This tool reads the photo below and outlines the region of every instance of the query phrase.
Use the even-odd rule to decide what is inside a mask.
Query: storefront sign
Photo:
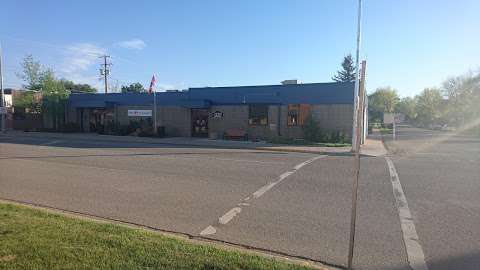
[[[223,118],[223,112],[218,111],[214,111],[216,112],[211,113],[210,117],[213,119],[219,119]]]
[[[151,117],[152,115],[152,110],[128,110],[128,116],[131,117]]]

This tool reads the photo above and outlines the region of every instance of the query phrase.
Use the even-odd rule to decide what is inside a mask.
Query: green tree
[[[26,83],[22,86],[30,90],[38,90],[41,88],[43,79],[48,75],[49,70],[44,70],[40,62],[35,60],[32,55],[27,55],[23,60],[21,64],[22,72],[16,73],[17,77],[24,81]]]
[[[28,113],[40,113],[41,111],[41,100],[38,96],[38,94],[33,91],[24,91],[20,94],[21,93],[17,94],[13,100],[13,105],[16,111],[17,111],[17,107],[21,112],[22,110]]]
[[[447,103],[446,114],[449,124],[460,126],[470,121],[475,120],[473,116],[480,115],[480,110],[478,104],[480,104],[480,73],[469,72],[463,75],[447,79],[443,84],[442,90],[444,95],[448,98]]]
[[[42,108],[43,113],[44,113],[52,119],[53,127],[54,129],[58,129],[60,123],[64,122],[64,118],[66,106],[66,102],[68,98],[68,93],[63,82],[55,78],[53,72],[51,72],[43,79],[42,88],[42,93],[43,97]]]
[[[401,113],[405,115],[406,120],[411,121],[413,121],[416,117],[416,100],[413,98],[409,97],[405,97],[400,100],[396,105],[395,112]]]
[[[72,81],[64,79],[63,79],[61,80],[60,80],[63,84],[66,90],[70,91],[71,92],[92,93],[96,93],[98,89],[94,88],[88,84],[77,84]]]
[[[138,83],[129,84],[131,85],[127,86],[125,85],[121,87],[121,92],[124,93],[139,93],[144,92],[146,91],[142,84]]]
[[[377,88],[374,93],[370,94],[368,97],[368,103],[370,122],[378,122],[382,121],[383,113],[390,113],[395,112],[395,107],[400,100],[397,93],[397,90],[390,87],[383,87],[381,88]]]
[[[425,88],[416,98],[416,109],[417,114],[416,121],[420,124],[424,126],[430,126],[434,124],[439,124],[442,117],[442,108],[444,104],[442,94],[440,90],[435,88]]]
[[[337,75],[336,73],[331,79],[337,82],[351,82],[355,80],[356,72],[355,74],[355,69],[352,58],[351,54],[345,56],[341,65],[341,70],[337,71]]]

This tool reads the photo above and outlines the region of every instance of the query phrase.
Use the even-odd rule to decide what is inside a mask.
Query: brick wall
[[[190,109],[176,106],[157,106],[157,126],[164,126],[166,136],[191,136],[191,118]],[[117,106],[115,116],[119,125],[128,125],[130,121],[138,121],[141,119],[152,118],[152,122],[154,117],[128,117],[128,110],[153,110],[152,106]]]
[[[168,136],[178,136],[187,137],[191,136],[191,111],[189,108],[185,108],[176,106],[163,106],[157,108],[157,126],[165,126],[165,134]]]
[[[248,105],[235,105],[233,106],[213,106],[210,108],[210,112],[214,112],[219,111],[223,113],[223,117],[220,119],[215,119],[209,118],[208,124],[209,128],[209,132],[212,137],[222,138],[226,130],[231,129],[235,129],[248,130]]]
[[[254,126],[248,124],[249,110],[249,105],[223,105],[221,106],[211,106],[210,112],[219,111],[223,113],[223,118],[219,119],[209,119],[209,133],[214,137],[221,138],[226,130],[231,129],[241,129],[246,131],[251,138],[263,139],[280,135],[280,136],[290,138],[303,138],[303,131],[301,126],[287,126],[288,105],[270,105],[268,112],[268,124]],[[343,132],[347,137],[351,137],[353,118],[353,112],[352,105],[344,104],[334,104],[332,105],[311,105],[311,112],[314,118],[318,122],[321,129],[326,132],[337,131]],[[157,110],[157,125],[165,127],[166,136],[191,136],[191,109],[175,106],[159,106]],[[116,106],[115,115],[114,117],[119,125],[126,125],[132,120],[140,120],[142,117],[128,117],[128,110],[151,110],[152,106]],[[69,110],[68,115],[68,120],[74,122],[78,121],[78,110]],[[84,130],[88,132],[88,120],[89,109],[84,109]]]
[[[318,121],[320,128],[325,131],[340,131],[344,133],[346,137],[351,138],[352,129],[353,121],[353,106],[348,104],[334,104],[332,105],[312,105],[311,111],[315,120]]]

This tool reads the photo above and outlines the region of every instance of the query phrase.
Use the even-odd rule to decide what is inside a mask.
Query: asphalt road
[[[238,244],[342,266],[346,265],[349,225],[353,159],[349,156],[321,156],[310,154],[244,150],[193,148],[153,144],[18,137],[0,137],[0,198],[32,203],[144,225],[164,230],[173,231]],[[406,151],[397,151],[393,158],[408,200],[430,269],[478,269],[479,217],[478,144],[468,139],[463,147],[472,152],[466,157],[459,146],[447,144],[445,151],[455,151],[456,162],[426,154],[411,157],[405,155]],[[409,269],[400,223],[387,165],[383,157],[362,157],[354,269]],[[407,139],[412,130],[401,130],[396,147],[408,147],[416,142],[412,149],[432,141],[430,136],[414,135],[415,141]],[[439,165],[449,166],[438,170]]]
[[[397,139],[395,143],[387,139],[387,146],[394,152],[392,159],[395,165],[408,202],[429,269],[453,269],[480,270],[480,138],[466,135],[458,135],[452,132],[432,131],[404,126],[398,128]]]

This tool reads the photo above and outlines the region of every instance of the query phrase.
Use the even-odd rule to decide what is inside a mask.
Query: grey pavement
[[[319,155],[315,154],[243,149],[228,149],[187,146],[128,141],[89,140],[72,138],[31,136],[0,136],[0,198],[26,202],[123,221],[196,236],[209,225],[217,223],[219,218],[245,198],[303,162]],[[347,252],[353,158],[349,155],[334,155],[318,159],[302,168],[246,207],[230,223],[218,227],[218,232],[207,237],[215,239],[340,266],[345,265]],[[383,158],[363,157],[362,175],[360,188],[359,223],[355,269],[407,269],[396,210],[389,186],[386,166]]]
[[[216,232],[205,237],[309,259],[333,265],[345,266],[347,254],[353,158],[348,155],[328,155],[302,167],[257,198],[242,205],[245,199],[304,162],[318,156],[318,154],[245,149],[234,149],[128,141],[97,140],[76,138],[27,136],[0,136],[0,199],[8,199],[32,203],[149,226],[155,228],[198,236],[208,225],[216,225]],[[467,267],[478,258],[475,242],[479,232],[474,227],[478,221],[478,198],[473,198],[478,186],[471,174],[478,167],[471,167],[460,184],[447,186],[450,190],[459,189],[456,202],[461,204],[451,213],[448,208],[426,205],[425,201],[435,201],[436,197],[429,198],[432,189],[421,181],[438,171],[426,164],[415,169],[399,154],[393,154],[393,159],[399,173],[431,269],[463,269],[454,267],[444,268],[437,264],[447,261],[449,266],[456,266],[453,260],[467,260]],[[409,269],[398,216],[387,166],[383,157],[363,156],[361,160],[357,238],[354,263],[354,269]],[[446,233],[444,222],[452,222],[452,226],[460,229],[445,253],[434,246],[441,246],[437,239],[447,242]],[[228,223],[219,225],[219,219],[240,205],[241,209]],[[478,154],[470,144],[471,157],[466,159],[474,165],[478,163]],[[450,175],[462,173],[457,167],[448,167]],[[457,151],[458,159],[465,161],[462,151]],[[422,167],[424,172],[421,180],[417,179]],[[378,153],[378,140],[372,148]],[[433,141],[430,137],[424,136],[427,143]],[[421,192],[417,199],[410,196]],[[422,151],[425,157],[430,150]],[[408,129],[400,138],[409,134]],[[423,242],[426,237],[431,243]]]
[[[476,270],[480,269],[480,138],[452,132],[448,132],[427,130],[405,126],[398,128],[397,141],[392,141],[390,136],[385,136],[386,143],[390,151],[406,196],[426,259],[428,269],[455,269]]]

